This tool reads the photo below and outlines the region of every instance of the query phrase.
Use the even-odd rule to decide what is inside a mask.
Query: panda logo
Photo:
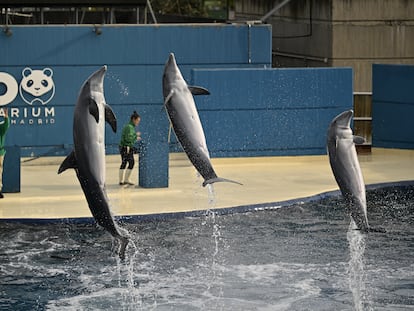
[[[55,93],[55,88],[54,83],[52,78],[53,74],[53,70],[49,68],[45,68],[42,70],[33,70],[27,67],[22,70],[22,79],[19,88],[19,92],[21,97],[27,104],[32,105],[37,102],[43,105],[47,105],[53,97]]]

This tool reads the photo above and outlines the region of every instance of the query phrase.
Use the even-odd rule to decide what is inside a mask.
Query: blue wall
[[[393,148],[414,149],[414,90],[414,66],[404,65],[373,65],[373,91],[372,100],[373,104],[372,113],[373,146],[378,147]]]
[[[13,76],[18,84],[22,79],[22,71],[26,66],[34,70],[52,69],[55,92],[53,98],[47,102],[53,91],[42,95],[43,105],[38,101],[28,105],[22,98],[30,96],[23,91],[23,97],[19,93],[11,103],[6,105],[13,114],[11,127],[7,137],[7,144],[22,146],[22,156],[66,154],[72,143],[72,123],[73,111],[79,89],[84,80],[93,72],[104,64],[109,65],[105,81],[105,96],[118,118],[119,128],[128,120],[132,111],[136,110],[142,115],[141,130],[144,142],[167,142],[168,122],[165,111],[162,111],[163,98],[161,85],[163,68],[170,52],[174,52],[184,76],[189,80],[192,68],[217,68],[236,67],[259,68],[269,67],[271,62],[271,28],[267,25],[259,25],[251,27],[240,25],[208,24],[208,25],[103,26],[101,35],[95,35],[92,26],[13,26],[13,36],[0,36],[1,55],[0,60],[0,72],[5,72]],[[113,134],[108,127],[106,140],[109,153],[116,152],[120,133]],[[0,81],[0,103],[7,89]]]
[[[204,128],[207,142],[211,155],[215,157],[226,156],[300,155],[326,154],[326,132],[329,124],[336,115],[345,110],[351,109],[353,104],[352,87],[352,70],[348,68],[314,68],[307,69],[194,69],[192,73],[193,84],[203,86],[210,90],[211,96],[196,96],[197,105]]]
[[[105,81],[105,96],[118,118],[119,128],[127,121],[132,111],[137,110],[143,117],[140,127],[145,145],[162,146],[167,143],[168,131],[168,120],[162,108],[162,76],[164,65],[170,52],[174,52],[184,76],[190,84],[205,86],[211,91],[211,96],[197,96],[196,101],[204,128],[208,146],[213,157],[240,156],[324,154],[327,127],[332,118],[339,113],[352,107],[352,70],[347,68],[299,69],[270,69],[271,59],[271,28],[267,25],[248,26],[242,25],[209,24],[201,25],[104,26],[101,35],[96,35],[91,26],[27,26],[13,27],[12,37],[0,36],[1,53],[0,72],[9,72],[20,84],[23,68],[28,67],[34,70],[52,69],[55,92],[53,98],[47,102],[52,92],[45,93],[41,98],[45,104],[36,102],[31,105],[22,100],[30,94],[18,94],[14,101],[6,105],[14,114],[12,118],[13,124],[7,136],[7,144],[22,146],[22,156],[67,154],[72,144],[72,122],[74,106],[80,86],[89,75],[105,63],[109,66]],[[113,134],[107,126],[107,153],[116,153],[120,134]],[[0,84],[0,100],[6,89]],[[177,145],[171,149],[181,150]]]

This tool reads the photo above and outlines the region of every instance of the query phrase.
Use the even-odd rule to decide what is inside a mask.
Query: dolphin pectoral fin
[[[365,143],[365,138],[364,138],[360,136],[353,136],[353,142],[356,144],[361,144]]]
[[[60,166],[58,170],[58,174],[62,173],[63,172],[67,169],[71,168],[76,169],[77,167],[77,163],[74,151],[72,151],[64,160]]]
[[[188,88],[193,95],[210,95],[210,92],[205,88],[198,86],[188,86]]]
[[[99,121],[99,111],[98,106],[95,100],[91,98],[89,100],[89,112],[95,119],[98,124]]]
[[[227,182],[234,183],[239,185],[243,185],[243,184],[236,181],[235,181],[228,179],[217,177],[216,178],[208,179],[210,180],[205,180],[202,185],[204,187],[209,184],[212,184],[216,182]]]
[[[111,127],[114,133],[116,133],[117,129],[117,120],[115,115],[113,111],[109,105],[105,105],[105,121],[110,124]]]

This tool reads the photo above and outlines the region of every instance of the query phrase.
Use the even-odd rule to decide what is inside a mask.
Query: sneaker
[[[119,182],[119,185],[122,186],[126,184],[127,183],[122,182]]]
[[[4,198],[4,196],[2,192],[0,192],[0,199]]]

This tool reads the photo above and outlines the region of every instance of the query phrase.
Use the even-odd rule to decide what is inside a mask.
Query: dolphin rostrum
[[[355,144],[361,144],[365,141],[363,137],[354,136],[350,127],[350,123],[353,115],[353,109],[342,113],[335,117],[330,124],[327,135],[327,147],[330,163],[335,179],[348,206],[350,215],[356,224],[358,229],[365,232],[372,231],[368,223],[366,201],[366,195],[365,186],[356,151]]]
[[[108,198],[105,187],[105,120],[109,123],[113,131],[116,132],[116,118],[112,110],[105,102],[103,87],[103,82],[107,67],[105,66],[94,73],[85,81],[80,90],[74,112],[73,133],[74,149],[61,164],[58,171],[58,175],[69,168],[74,168],[92,214],[97,223],[108,231],[112,236],[120,241],[119,255],[122,260],[125,255],[125,250],[129,240],[120,234],[111,214]]]
[[[206,95],[210,94],[208,90],[204,88],[196,86],[188,86],[183,77],[178,67],[173,53],[170,53],[169,58],[165,65],[163,77],[163,87],[164,105],[173,128],[178,140],[186,153],[189,159],[200,174],[204,179],[203,186],[217,182],[231,182],[239,184],[238,182],[218,177],[213,168],[211,163],[203,129],[194,101],[193,95]]]

